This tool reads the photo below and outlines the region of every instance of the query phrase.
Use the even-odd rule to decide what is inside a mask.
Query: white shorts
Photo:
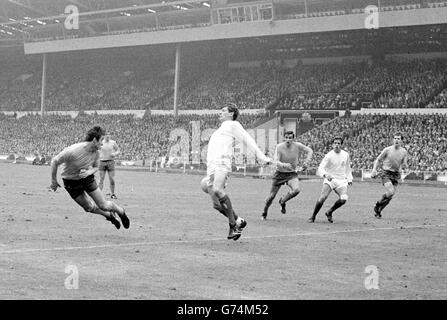
[[[208,193],[208,189],[213,186],[214,181],[214,177],[213,175],[209,175],[202,179],[201,183],[201,187],[204,192]],[[228,181],[228,176],[226,176],[224,187],[225,188],[227,187]]]
[[[332,190],[333,190],[344,187],[348,187],[348,180],[346,179],[337,179],[333,178],[330,182],[329,180],[325,178],[323,182],[323,184],[328,184]]]
[[[216,171],[223,172],[226,174],[230,173],[231,171],[231,161],[229,160],[227,161],[223,160],[219,163],[213,162],[208,163],[207,168],[207,176],[211,176],[215,174]]]

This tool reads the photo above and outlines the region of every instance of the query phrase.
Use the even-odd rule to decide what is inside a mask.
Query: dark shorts
[[[277,187],[285,184],[289,181],[293,179],[297,179],[298,178],[298,174],[295,172],[281,172],[277,171],[273,174],[272,179],[272,185]]]
[[[104,161],[100,161],[99,164],[99,170],[102,171],[114,171],[115,169],[115,161],[113,160],[106,160]]]
[[[94,175],[91,175],[83,179],[77,180],[71,180],[63,179],[64,186],[67,191],[73,199],[75,199],[79,196],[83,194],[85,190],[85,192],[90,192],[94,191],[98,188]]]
[[[397,186],[400,178],[400,173],[398,172],[386,170],[384,170],[380,175],[382,180],[382,184],[384,184],[388,182],[390,182],[395,186]]]

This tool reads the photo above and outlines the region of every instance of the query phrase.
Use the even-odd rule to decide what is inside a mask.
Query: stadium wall
[[[404,60],[419,59],[443,59],[447,58],[447,52],[427,52],[425,53],[404,54],[389,54],[385,55],[385,59],[400,59]]]
[[[142,118],[146,112],[146,110],[87,110],[82,112],[89,115],[95,114],[102,115],[111,115],[113,114],[118,115],[133,114],[137,118]],[[204,109],[198,110],[179,110],[178,113],[180,115],[185,115],[192,114],[199,115],[220,114],[220,109],[214,109],[210,110]],[[2,113],[8,116],[14,116],[14,115],[18,118],[28,115],[39,115],[42,113],[39,111],[3,111]],[[73,118],[77,117],[80,111],[47,111],[46,114],[49,115],[67,115]],[[174,115],[174,110],[150,110],[150,115]],[[241,114],[256,114],[263,113],[266,111],[263,109],[243,109],[245,110],[240,110]]]
[[[277,63],[284,61],[285,67],[293,67],[300,61],[303,65],[321,64],[344,63],[353,63],[365,61],[370,61],[372,56],[342,56],[340,57],[327,57],[309,58],[295,59],[277,60],[273,60]],[[229,68],[258,67],[264,62],[260,60],[258,61],[253,61],[229,62]]]
[[[436,108],[430,109],[407,108],[401,109],[387,109],[367,108],[361,108],[361,110],[355,110],[351,111],[351,114],[386,114],[390,115],[397,114],[447,114],[447,109],[439,109],[441,108],[435,109]]]
[[[295,59],[273,60],[276,63],[284,62],[285,67],[294,67],[300,61],[303,65],[322,64],[347,63],[354,63],[368,61],[372,61],[372,56],[363,55],[361,56],[345,56],[329,57],[305,58]],[[420,52],[422,53],[402,54],[387,54],[383,57],[387,60],[403,60],[422,59],[426,60],[435,59],[447,59],[447,52]],[[258,67],[266,61],[263,60],[258,60],[254,61],[249,61],[229,62],[229,68],[241,68]]]

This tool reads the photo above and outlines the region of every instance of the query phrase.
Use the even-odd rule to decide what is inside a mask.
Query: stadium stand
[[[387,60],[370,64],[366,63],[319,64],[288,67],[265,62],[258,67],[203,70],[203,68],[185,72],[185,77],[180,85],[178,105],[179,109],[219,109],[222,103],[230,101],[238,103],[241,109],[261,109],[273,107],[280,109],[357,109],[363,106],[378,108],[410,108],[445,107],[445,95],[435,98],[447,87],[447,60],[443,59],[428,60],[395,61]],[[56,65],[48,72],[46,105],[48,111],[130,109],[172,110],[174,91],[173,87],[174,77],[167,68],[158,72],[138,70],[137,65],[122,65],[110,63],[105,65],[84,64],[80,67]],[[0,79],[0,111],[36,111],[40,109],[41,72],[36,64],[9,72],[10,77]]]
[[[165,155],[169,144],[169,133],[175,129],[183,128],[191,135],[191,121],[201,121],[201,129],[218,128],[219,118],[214,115],[201,116],[197,115],[165,116],[145,116],[141,120],[131,115],[80,115],[74,119],[68,116],[51,116],[43,117],[30,115],[19,118],[5,116],[0,113],[0,154],[32,155],[37,153],[46,157],[55,155],[68,145],[83,140],[83,135],[88,128],[98,124],[108,129],[120,144],[122,152],[121,160],[155,159]],[[315,152],[311,165],[316,168],[324,155],[331,149],[331,140],[335,134],[345,137],[344,147],[351,155],[353,169],[371,169],[375,159],[383,148],[391,144],[391,138],[395,132],[401,132],[404,137],[404,144],[409,152],[409,169],[413,171],[424,171],[443,172],[447,171],[447,115],[436,114],[432,115],[401,114],[397,115],[358,115],[347,118],[341,117],[319,126],[298,137],[298,141],[310,146]],[[265,115],[243,115],[239,119],[244,127],[249,128]]]
[[[166,153],[169,142],[169,135],[172,130],[181,128],[191,134],[191,121],[201,121],[201,129],[217,128],[219,123],[218,115],[181,115],[177,117],[170,115],[145,116],[140,119],[130,115],[89,115],[81,113],[74,119],[69,116],[57,115],[42,117],[38,115],[29,115],[19,118],[7,116],[0,112],[0,154],[32,155],[36,153],[46,156],[53,156],[58,153],[66,146],[78,142],[83,141],[85,132],[95,125],[101,125],[113,135],[119,143],[122,152],[121,160],[130,160],[153,159]],[[263,117],[263,113],[259,115],[244,115],[240,117],[240,121],[243,126],[250,128],[251,124]]]
[[[331,149],[331,140],[334,135],[341,135],[345,140],[343,146],[351,155],[352,167],[358,169],[371,169],[375,159],[383,148],[392,144],[391,138],[397,131],[403,134],[405,146],[409,152],[409,169],[413,171],[447,171],[447,115],[436,114],[432,115],[399,114],[397,115],[359,115],[348,118],[341,117],[313,129],[297,139],[303,143],[308,145],[315,150],[312,166],[317,166],[326,152]]]

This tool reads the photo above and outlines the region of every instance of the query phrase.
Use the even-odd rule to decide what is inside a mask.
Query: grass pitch
[[[54,193],[47,190],[50,180],[50,168],[24,165],[0,164],[0,299],[274,299],[447,299],[447,188],[401,185],[393,200],[383,212],[383,220],[374,219],[372,207],[385,190],[379,183],[355,183],[349,190],[349,199],[346,205],[334,213],[334,225],[327,222],[323,212],[337,200],[333,194],[329,197],[313,225],[307,222],[321,189],[321,180],[301,181],[302,193],[287,203],[287,214],[281,214],[278,199],[288,188],[283,187],[271,207],[267,221],[261,221],[260,217],[265,199],[270,189],[270,180],[231,177],[227,190],[237,213],[249,222],[239,241],[227,240],[228,224],[224,217],[212,209],[210,199],[200,189],[201,176],[196,175],[117,171],[116,176],[118,204],[125,206],[131,221],[130,230],[117,230],[102,217],[86,213],[74,203],[63,188]],[[366,289],[365,280],[369,275],[364,269],[371,265],[378,267],[378,289]],[[74,266],[78,272],[78,289],[66,290],[67,277],[73,276],[66,266]],[[108,192],[108,178],[103,191]]]

